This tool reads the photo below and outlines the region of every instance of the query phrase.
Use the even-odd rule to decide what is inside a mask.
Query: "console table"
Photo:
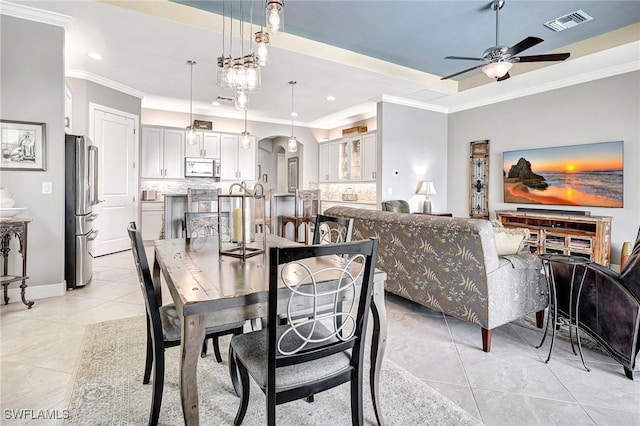
[[[25,291],[27,286],[26,281],[28,279],[27,272],[27,246],[28,224],[32,219],[16,218],[0,218],[0,234],[1,246],[0,251],[3,257],[3,273],[0,277],[0,284],[2,285],[5,305],[9,303],[8,290],[9,284],[20,281],[21,295],[22,302],[30,309],[35,302],[26,300]],[[8,275],[8,258],[10,250],[10,241],[14,236],[18,239],[19,245],[18,253],[20,253],[22,258],[22,268],[21,275]]]
[[[497,219],[506,227],[528,228],[530,232],[530,238],[526,241],[532,252],[540,254],[560,254],[583,257],[593,262],[609,267],[611,252],[611,216],[590,216],[514,211],[496,211]]]

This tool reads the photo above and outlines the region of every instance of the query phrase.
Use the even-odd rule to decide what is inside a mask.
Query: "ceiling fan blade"
[[[465,60],[484,61],[486,60],[483,58],[470,57],[452,56],[448,56],[443,59],[448,59]]]
[[[510,74],[507,72],[505,75],[499,78],[497,78],[497,81],[503,81],[509,78],[510,78]]]
[[[531,36],[524,39],[523,40],[507,49],[504,54],[505,56],[507,55],[514,56],[521,52],[534,46],[544,41],[542,38],[536,37],[531,37]]]
[[[486,64],[481,64],[476,66],[475,66],[458,72],[441,78],[441,80],[448,79],[473,70],[484,66]]]
[[[557,54],[548,54],[538,55],[520,56],[518,62],[530,62],[551,61],[562,61],[568,59],[571,53],[559,53]]]

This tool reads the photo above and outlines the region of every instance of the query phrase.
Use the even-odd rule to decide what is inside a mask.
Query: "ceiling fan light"
[[[493,78],[500,78],[507,74],[513,65],[511,62],[499,61],[501,62],[496,62],[485,65],[482,70],[488,77]]]

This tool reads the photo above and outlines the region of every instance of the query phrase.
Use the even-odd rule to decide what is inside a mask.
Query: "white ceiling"
[[[288,33],[272,34],[271,64],[262,68],[262,91],[251,96],[248,119],[289,124],[291,107],[290,80],[296,80],[294,108],[298,114],[295,124],[319,128],[335,128],[375,115],[375,101],[382,99],[443,112],[460,110],[592,79],[640,69],[640,23],[632,26],[557,49],[573,53],[569,60],[544,67],[537,64],[515,64],[509,80],[497,83],[480,74],[470,73],[464,81],[440,80],[440,76],[368,56],[348,50],[348,44],[336,47]],[[216,86],[216,59],[221,53],[221,16],[209,12],[164,0],[99,2],[86,1],[22,1],[0,4],[3,14],[63,23],[70,19],[66,34],[65,59],[68,76],[86,78],[140,97],[143,107],[189,112],[189,67],[185,64],[189,58],[198,62],[193,71],[193,113],[242,119],[243,114],[227,105],[217,107],[210,104],[218,96],[232,97],[233,93]],[[478,6],[475,14],[449,17],[464,26],[463,18],[473,20],[488,13],[493,21],[493,11]],[[481,52],[467,51],[466,45],[458,40],[447,54],[477,57]],[[286,14],[286,8],[293,3],[300,10],[307,2],[288,0],[285,5],[285,29],[294,27],[294,13]],[[428,47],[412,52],[400,40],[397,49],[407,55],[429,55]],[[433,37],[437,43],[454,37],[456,29],[451,27],[451,32]],[[86,56],[91,51],[99,51],[104,59],[96,62]],[[24,7],[40,9],[64,15],[39,14]],[[365,32],[374,33],[376,29],[362,25],[356,33]],[[504,7],[517,9],[519,1],[511,0]],[[447,15],[455,14],[455,8],[443,7]],[[459,60],[459,70],[473,65]],[[351,1],[347,2],[323,2],[329,5],[340,3],[376,3]],[[439,2],[427,2],[434,11]],[[501,28],[510,24],[502,16]],[[336,96],[333,102],[325,100],[328,95]],[[408,2],[392,2],[401,8]],[[531,53],[549,53],[545,49]],[[563,2],[532,2],[549,4]],[[618,28],[609,24],[605,29]],[[494,43],[482,41],[488,47]],[[414,32],[425,33],[426,28]]]

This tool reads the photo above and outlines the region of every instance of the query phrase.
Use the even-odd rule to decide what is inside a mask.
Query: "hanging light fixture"
[[[193,128],[193,123],[192,110],[193,104],[192,95],[193,89],[192,91],[193,85],[193,66],[196,65],[196,61],[192,60],[187,60],[186,64],[190,66],[190,106],[189,125],[186,129],[187,133],[187,142],[191,145],[197,144],[197,136]]]
[[[240,141],[240,147],[243,149],[249,149],[251,145],[251,136],[249,132],[247,130],[247,111],[245,108],[244,119],[244,130],[241,134]]]
[[[268,47],[270,43],[269,37],[269,33],[265,31],[261,28],[261,30],[255,33],[255,41],[257,44],[256,57],[257,55],[258,65],[263,66],[268,65],[270,61],[269,54],[269,49]]]
[[[294,113],[294,86],[298,83],[295,81],[288,81],[291,86],[291,91],[292,95],[291,102],[291,136],[288,141],[287,146],[287,150],[292,153],[297,152],[297,140],[294,134],[294,119],[293,121]]]
[[[282,27],[282,12],[284,5],[284,0],[266,0],[265,8],[266,10],[266,25],[268,30],[275,32],[279,31]]]

